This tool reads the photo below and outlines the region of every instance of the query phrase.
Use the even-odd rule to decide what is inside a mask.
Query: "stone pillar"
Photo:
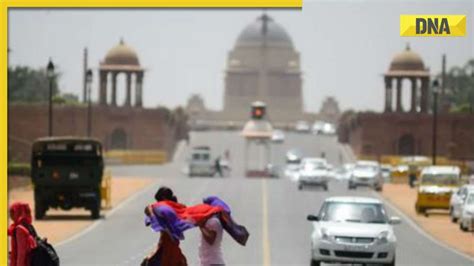
[[[392,112],[392,79],[389,77],[385,77],[385,112]]]
[[[99,92],[99,104],[102,105],[107,105],[107,82],[108,72],[104,70],[100,70],[99,73],[99,87],[100,85]]]
[[[421,88],[421,112],[424,113],[428,112],[428,90],[429,78],[427,77],[425,77],[421,79],[422,83]]]
[[[396,91],[397,95],[396,104],[396,111],[399,112],[403,112],[402,103],[402,78],[397,78],[396,81]]]
[[[125,106],[129,107],[130,105],[131,107],[131,73],[129,72],[127,73],[126,74],[126,93]]]
[[[142,107],[143,103],[142,99],[142,95],[143,77],[143,72],[137,72],[136,75],[135,98],[135,106],[138,107]]]
[[[116,88],[117,82],[117,72],[112,72],[112,90],[111,105],[113,106],[117,106],[117,86]]]
[[[417,78],[412,78],[410,79],[411,83],[411,107],[410,112],[417,112],[417,106],[416,102],[417,96]]]

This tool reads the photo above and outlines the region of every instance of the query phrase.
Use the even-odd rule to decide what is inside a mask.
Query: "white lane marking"
[[[131,196],[125,200],[121,202],[114,208],[110,211],[105,214],[104,217],[99,220],[96,221],[81,231],[75,234],[69,238],[58,243],[54,245],[56,248],[64,245],[83,236],[88,233],[94,229],[103,222],[105,221],[105,219],[111,216],[116,212],[124,207],[132,201],[134,200],[146,192],[150,190],[155,188],[156,186],[161,180],[158,179],[157,181],[150,185],[142,189]]]
[[[413,229],[426,238],[436,244],[440,247],[450,251],[468,260],[473,261],[474,261],[474,257],[472,257],[446,244],[435,238],[428,233],[418,225],[415,221],[400,210],[394,205],[376,192],[372,191],[372,194],[379,198],[380,199],[388,206],[393,210],[409,224]]]

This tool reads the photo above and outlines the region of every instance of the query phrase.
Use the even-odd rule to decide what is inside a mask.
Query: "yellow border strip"
[[[82,7],[83,8],[97,8],[101,7],[114,8],[144,8],[148,7],[171,8],[175,7],[186,8],[257,8],[261,7],[276,8],[302,8],[303,0],[154,0],[135,0],[137,1],[129,0],[72,0],[68,1],[60,0],[6,0],[5,2],[7,7],[14,7],[43,8],[47,7],[62,8]]]
[[[3,174],[0,178],[0,215],[0,247],[4,247],[4,250],[0,250],[0,266],[6,266],[8,257],[8,242],[7,232],[8,220],[7,157],[8,148],[7,145],[7,135],[8,119],[7,115],[8,105],[7,97],[8,35],[8,8],[147,8],[151,7],[158,8],[302,8],[303,0],[161,0],[157,1],[149,0],[59,0],[6,0],[0,2],[1,26],[0,62],[1,66],[0,81],[2,88],[0,91],[0,99],[1,103],[0,110],[0,147],[4,152],[0,153],[0,169],[3,169]],[[270,265],[269,254],[268,231],[264,240],[264,265]],[[266,216],[267,210],[266,211],[267,200],[265,196],[264,201],[265,206],[264,211]]]

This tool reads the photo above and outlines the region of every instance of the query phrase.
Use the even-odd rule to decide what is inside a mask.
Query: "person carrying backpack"
[[[13,222],[8,229],[8,234],[11,238],[10,266],[30,266],[31,262],[31,257],[32,251],[36,246],[36,242],[34,237],[30,234],[28,228],[25,226],[32,223],[31,211],[29,205],[25,203],[20,202],[16,202],[11,205],[9,210],[10,212],[10,217]]]
[[[10,207],[10,217],[13,222],[8,229],[8,234],[11,238],[10,266],[59,266],[59,259],[53,247],[49,244],[48,244],[46,239],[41,239],[37,234],[32,224],[32,219],[30,206],[26,203],[20,202],[15,202]]]

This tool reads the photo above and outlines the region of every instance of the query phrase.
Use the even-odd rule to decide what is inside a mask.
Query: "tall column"
[[[396,91],[397,95],[396,104],[396,111],[399,112],[403,112],[402,105],[402,78],[397,78],[396,81]]]
[[[125,106],[131,106],[131,73],[129,72],[127,73],[126,74],[126,93]]]
[[[119,73],[115,72],[112,72],[112,90],[111,105],[113,106],[117,106],[117,74]]]
[[[107,80],[108,72],[103,70],[100,70],[99,73],[99,82],[100,86],[99,93],[99,101],[100,105],[107,105]]]
[[[385,77],[385,112],[392,112],[392,79],[389,77]]]
[[[417,98],[417,80],[416,78],[412,78],[410,79],[411,83],[411,107],[410,111],[413,112],[417,112],[416,100]]]
[[[138,107],[142,107],[143,104],[142,99],[142,94],[143,72],[138,72],[136,73],[136,77],[135,96],[135,106]]]
[[[421,95],[421,112],[424,113],[428,112],[428,89],[429,79],[428,77],[424,77],[423,79],[422,77]]]

